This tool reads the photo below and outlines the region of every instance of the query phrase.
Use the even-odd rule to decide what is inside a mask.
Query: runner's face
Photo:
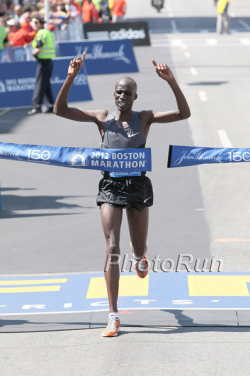
[[[131,110],[133,105],[134,100],[137,98],[136,89],[135,85],[131,82],[125,81],[127,80],[122,80],[117,83],[115,87],[114,98],[115,96],[115,102],[118,110],[122,112],[129,110]]]

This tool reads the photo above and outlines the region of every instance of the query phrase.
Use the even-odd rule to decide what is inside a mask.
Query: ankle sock
[[[134,256],[136,255],[133,253],[133,258],[138,262],[143,258],[141,257]]]
[[[109,317],[115,317],[119,318],[119,313],[117,312],[111,312],[109,315]]]

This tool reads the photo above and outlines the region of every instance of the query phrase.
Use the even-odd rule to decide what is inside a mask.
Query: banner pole
[[[44,0],[44,4],[45,16],[44,14],[45,20],[45,29],[48,29],[49,21],[49,12],[50,8],[49,4],[49,0]]]

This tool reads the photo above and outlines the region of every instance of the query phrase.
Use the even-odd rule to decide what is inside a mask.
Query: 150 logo
[[[250,161],[250,152],[244,152],[243,154],[240,152],[228,152],[230,160],[230,162],[239,162],[243,161],[247,162]]]
[[[45,161],[49,160],[50,156],[51,155],[49,151],[45,150],[44,151],[38,150],[36,150],[28,149],[28,160],[32,159],[35,160],[40,160]]]

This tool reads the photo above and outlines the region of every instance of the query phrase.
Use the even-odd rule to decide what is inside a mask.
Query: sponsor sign
[[[81,56],[83,52],[86,52],[85,65],[89,75],[102,74],[122,73],[139,72],[133,50],[132,42],[129,40],[124,40],[112,41],[95,41],[63,42],[58,42],[58,51],[61,56],[71,56],[69,57]]]
[[[65,147],[36,145],[31,145],[8,143],[0,143],[0,159],[14,160],[18,161],[38,163],[49,165],[64,167],[80,168],[106,171],[123,172],[146,171],[151,171],[151,149],[147,148],[143,149],[107,149],[85,148]]]
[[[200,147],[178,146],[174,145],[170,145],[169,151],[168,162],[168,166],[169,168],[190,166],[203,164],[220,163],[220,164],[227,163],[246,162],[250,162],[250,149],[242,148],[216,148]]]
[[[84,31],[84,36],[86,39],[98,41],[103,40],[111,40],[116,41],[114,40],[128,39],[132,40],[133,46],[141,46],[150,45],[150,42],[148,30],[148,26],[147,22],[121,22],[117,23],[108,24],[110,23],[97,24],[93,24],[89,23],[83,25]]]
[[[32,102],[32,97],[36,79],[35,79],[37,64],[37,62],[29,61],[31,62],[21,62],[5,63],[1,64],[0,75],[0,109],[9,108],[18,108],[31,106]],[[83,69],[74,81],[69,96],[69,102],[93,100],[88,83],[87,76]],[[51,81],[52,91],[55,99],[66,77],[70,60],[67,58],[57,58],[53,60],[54,66]]]

